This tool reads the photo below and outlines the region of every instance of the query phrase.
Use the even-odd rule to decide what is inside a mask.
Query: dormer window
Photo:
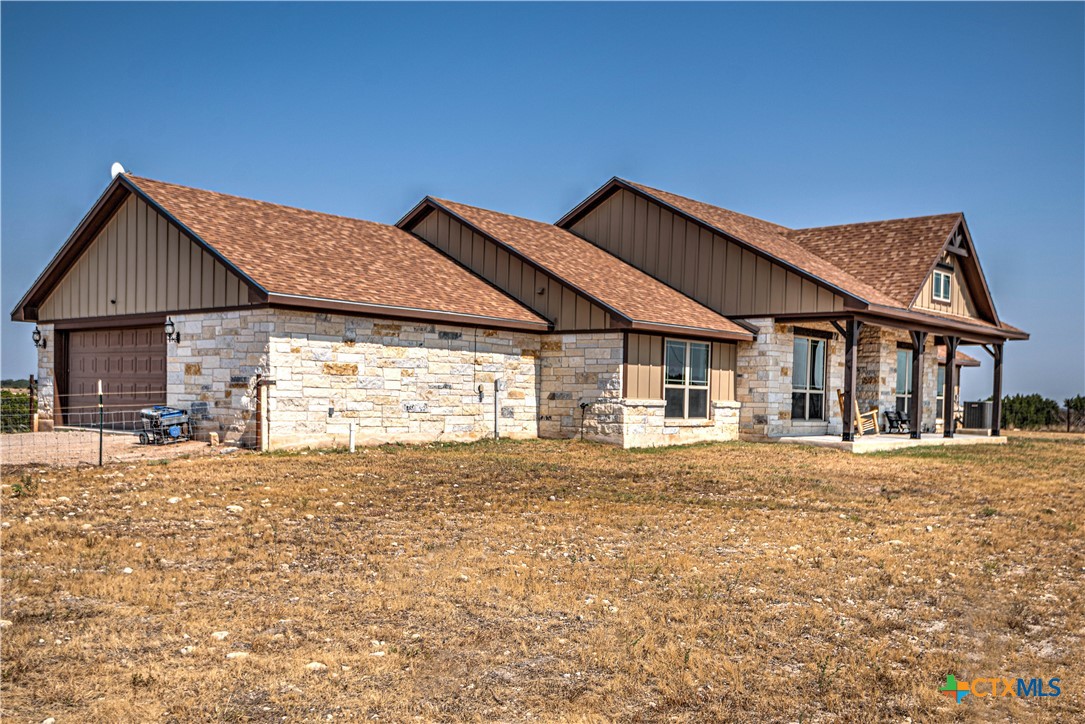
[[[949,303],[951,300],[952,275],[949,271],[935,270],[933,273],[933,279],[932,296],[934,301]]]

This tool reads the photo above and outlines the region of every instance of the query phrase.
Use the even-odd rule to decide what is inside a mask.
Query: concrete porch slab
[[[952,438],[944,438],[940,434],[928,433],[918,440],[912,439],[906,435],[867,435],[850,442],[843,442],[838,435],[785,436],[772,438],[775,442],[806,445],[836,449],[859,454],[889,451],[914,447],[964,445],[999,445],[1008,443],[1005,436],[996,437],[973,434],[957,434]]]

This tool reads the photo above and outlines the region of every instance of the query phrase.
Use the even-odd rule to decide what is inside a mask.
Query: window
[[[792,393],[792,420],[821,420],[825,418],[825,359],[827,342],[823,339],[795,336],[794,342]]]
[[[910,403],[913,390],[912,370],[913,362],[913,351],[909,349],[897,349],[896,401],[896,411],[907,414],[910,408]]]
[[[940,364],[938,367],[936,394],[936,414],[940,417],[944,409],[944,393],[946,370],[946,365]]]
[[[947,303],[951,301],[951,290],[952,278],[950,273],[946,271],[935,270],[933,273],[933,300]]]
[[[667,340],[665,347],[665,372],[664,389],[666,418],[706,419],[708,415],[708,395],[709,343],[704,343]]]

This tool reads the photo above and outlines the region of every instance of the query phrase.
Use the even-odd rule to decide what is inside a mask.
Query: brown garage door
[[[97,383],[102,379],[105,405],[105,424],[112,428],[136,429],[139,408],[166,403],[166,346],[161,324],[157,326],[71,331],[68,340],[68,404],[64,406],[66,425],[97,425]]]

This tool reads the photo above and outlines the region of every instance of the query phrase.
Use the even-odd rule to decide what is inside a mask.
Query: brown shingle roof
[[[960,213],[792,230],[787,234],[790,239],[859,279],[886,293],[900,306],[909,307],[924,283],[948,238],[962,218]]]
[[[625,180],[620,181],[725,234],[744,242],[849,294],[871,303],[899,306],[893,298],[789,238],[791,230],[785,227],[665,191]]]
[[[976,367],[980,366],[979,360],[958,350],[955,356],[957,366],[972,367]],[[937,359],[940,364],[946,364],[946,353],[947,349],[945,345],[937,345],[936,348]]]
[[[127,175],[128,180],[268,292],[273,293],[500,320],[531,326],[547,326],[546,320],[420,240],[394,226],[289,207]]]
[[[444,200],[431,200],[485,234],[506,245],[563,281],[633,321],[651,324],[691,328],[724,333],[748,338],[751,334],[746,329],[585,240],[554,225]]]

